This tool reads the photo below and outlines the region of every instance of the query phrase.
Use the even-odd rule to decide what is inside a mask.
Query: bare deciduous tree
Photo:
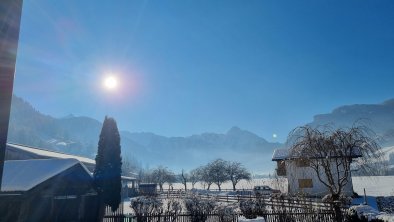
[[[151,174],[153,182],[154,182],[158,184],[161,191],[163,191],[163,187],[164,183],[171,183],[175,181],[175,177],[174,173],[169,170],[168,169],[168,168],[161,166],[159,166],[159,167],[153,170]]]
[[[199,168],[195,169],[194,169],[190,171],[189,179],[192,184],[192,188],[193,190],[195,185],[199,180],[200,182],[200,175]]]
[[[291,145],[290,157],[298,159],[302,161],[315,172],[318,179],[328,190],[333,201],[339,201],[344,188],[349,181],[351,171],[350,170],[351,164],[356,166],[362,171],[369,173],[373,172],[374,168],[371,164],[375,165],[380,162],[382,156],[378,145],[375,141],[374,133],[364,126],[354,126],[350,128],[340,129],[333,129],[327,126],[314,128],[309,126],[303,126],[297,128],[290,133],[288,141]],[[339,205],[333,208],[336,212],[337,220],[342,220]],[[354,157],[359,157],[355,162],[353,159]]]
[[[207,165],[209,177],[213,179],[213,183],[214,183],[218,186],[219,190],[220,192],[221,190],[221,185],[225,182],[229,180],[229,176],[227,170],[227,166],[228,166],[227,162],[221,159],[217,159],[211,162]]]
[[[186,192],[187,189],[187,183],[189,180],[189,175],[182,169],[180,177],[182,185],[183,184]]]
[[[251,178],[251,174],[248,171],[241,163],[237,162],[228,162],[227,165],[226,170],[227,168],[227,175],[228,175],[230,180],[232,183],[233,188],[234,192],[236,190],[236,186],[239,181],[243,179],[248,180],[252,179]]]
[[[198,176],[200,180],[204,185],[204,186],[207,185],[207,190],[209,190],[211,185],[214,183],[214,179],[210,173],[209,167],[207,166],[201,166],[195,170],[197,171],[199,176]]]

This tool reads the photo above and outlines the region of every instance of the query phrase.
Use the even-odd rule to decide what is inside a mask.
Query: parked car
[[[270,195],[274,193],[280,193],[280,191],[275,189],[272,189],[271,187],[264,185],[262,186],[255,186],[253,190],[255,195]]]

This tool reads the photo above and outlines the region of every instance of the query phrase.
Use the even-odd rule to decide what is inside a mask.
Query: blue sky
[[[101,120],[107,114],[116,118],[121,129],[133,131],[147,131],[167,136],[184,136],[205,132],[225,132],[234,125],[252,131],[271,141],[283,141],[292,128],[312,121],[313,115],[329,112],[340,105],[360,103],[379,103],[394,97],[394,1],[330,1],[316,0],[304,1],[226,0],[210,1],[173,0],[169,1],[149,0],[98,0],[25,0],[23,11],[14,93],[32,103],[35,108],[46,114],[61,117],[71,113],[78,116],[88,116]],[[115,73],[119,80],[119,88],[114,91],[105,90],[100,84],[107,73]],[[278,138],[271,138],[274,133],[278,134]]]

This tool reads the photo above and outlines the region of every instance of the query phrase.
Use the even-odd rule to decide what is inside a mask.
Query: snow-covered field
[[[363,195],[364,191],[363,192],[364,187],[368,196],[394,196],[394,176],[373,176],[369,177],[352,177],[354,190],[360,195]],[[267,178],[265,179],[255,179],[248,181],[243,180],[239,182],[236,187],[238,189],[253,189],[254,186],[261,185],[267,185],[275,189],[279,189],[283,192],[287,192],[287,179],[282,178],[276,179],[271,179]],[[230,181],[221,186],[222,189],[232,189],[232,185]],[[184,185],[180,183],[176,183],[172,185],[174,189],[184,189]],[[206,189],[203,184],[197,183],[195,186],[196,189]],[[218,188],[215,184],[211,184],[211,189],[216,189]],[[191,183],[187,184],[188,190],[192,187]],[[168,184],[163,187],[168,189]]]
[[[359,195],[363,195],[363,191],[364,187],[368,196],[394,196],[394,176],[373,176],[369,177],[354,177],[352,178],[353,182],[354,191],[358,193]]]
[[[287,192],[287,179],[283,178],[275,179],[271,179],[267,178],[265,179],[254,179],[249,181],[243,180],[240,181],[236,186],[237,189],[253,189],[255,185],[256,186],[267,185],[275,189],[281,190],[281,192]],[[223,189],[232,189],[232,183],[230,182],[226,182],[221,185],[222,190]],[[174,183],[173,186],[174,189],[184,189],[184,188],[183,184],[179,183]],[[205,187],[202,183],[199,183],[195,184],[194,188],[199,189],[206,189],[206,185]],[[213,189],[218,189],[218,187],[214,184],[212,184],[210,188]],[[192,187],[191,183],[188,183],[187,186],[188,189],[191,189]],[[166,189],[169,187],[165,185],[164,188]]]

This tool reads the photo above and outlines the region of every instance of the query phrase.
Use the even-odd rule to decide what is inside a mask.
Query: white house
[[[293,154],[290,149],[276,149],[273,154],[272,161],[277,161],[277,166],[276,171],[278,176],[283,176],[287,177],[288,181],[288,193],[293,194],[300,193],[304,193],[313,196],[319,196],[321,197],[329,193],[328,189],[319,179],[316,173],[308,164],[308,162],[302,160],[302,158]],[[349,171],[346,185],[343,188],[343,193],[347,195],[353,195],[353,187],[351,175]],[[361,157],[360,153],[355,150],[348,158],[356,158]],[[324,173],[320,173],[320,178],[324,181],[328,181]],[[342,177],[344,174],[344,170],[339,170],[339,177]],[[334,158],[326,157],[317,157],[316,155],[316,159],[326,158],[330,158],[334,161]],[[331,167],[334,167],[334,162],[333,161]]]

